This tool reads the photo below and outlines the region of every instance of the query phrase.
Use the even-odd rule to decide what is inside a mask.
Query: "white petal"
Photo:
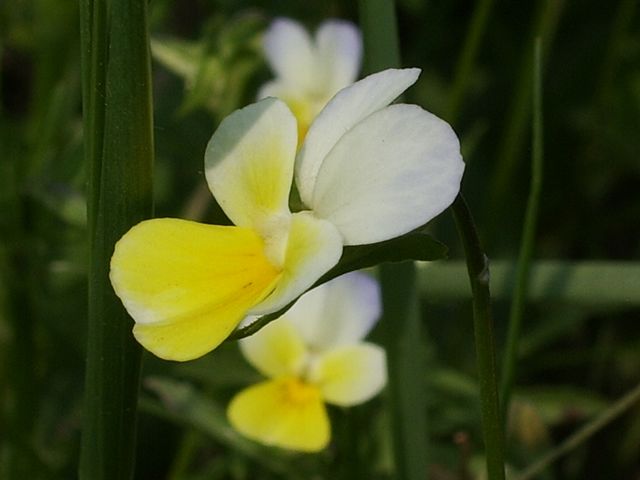
[[[292,216],[289,233],[280,280],[277,284],[273,293],[248,313],[252,315],[260,315],[276,311],[288,304],[312,286],[318,279],[338,262],[342,253],[342,237],[330,222],[315,217],[309,212],[298,212]]]
[[[276,378],[282,376],[298,375],[306,362],[307,349],[302,338],[293,325],[280,319],[267,325],[255,334],[240,340],[239,345],[244,356],[254,367],[264,375],[271,378]]]
[[[316,177],[325,158],[341,137],[357,124],[374,112],[388,105],[417,80],[421,70],[415,68],[399,70],[390,69],[371,75],[338,92],[318,115],[308,131],[303,145],[296,160],[296,182],[302,199],[307,206],[311,206]]]
[[[221,207],[235,225],[254,228],[262,234],[266,227],[265,223],[271,223],[275,217],[288,217],[289,213],[288,201],[291,185],[294,159],[297,146],[297,128],[295,118],[288,108],[282,101],[272,98],[268,98],[230,114],[221,124],[210,140],[205,155],[205,172],[209,187]]]
[[[306,293],[296,303],[283,317],[296,326],[307,344],[318,350],[325,350],[335,346],[353,344],[365,337],[380,316],[381,308],[380,292],[378,284],[374,279],[364,273],[353,272],[332,280]]]
[[[385,351],[379,346],[367,343],[359,343],[361,344],[339,347],[323,354],[313,366],[309,376],[309,381],[319,387],[326,402],[345,407],[352,406],[367,401],[378,393],[385,385],[387,380]]]
[[[315,214],[332,222],[342,234],[346,245],[368,244],[393,238],[408,232],[426,223],[450,205],[458,193],[464,167],[456,134],[447,123],[416,105],[391,105],[371,115],[347,133],[327,156],[318,174],[311,204]]]
[[[316,40],[318,59],[320,68],[319,73],[324,76],[323,84],[330,97],[334,95],[339,90],[353,83],[356,79],[360,68],[362,56],[362,39],[359,29],[351,22],[340,20],[329,20],[322,23],[316,33]]]
[[[314,72],[316,55],[314,46],[308,33],[298,22],[285,18],[277,18],[272,23],[264,35],[263,46],[267,60],[276,75],[287,84],[303,90],[310,88],[314,85],[315,77]]]

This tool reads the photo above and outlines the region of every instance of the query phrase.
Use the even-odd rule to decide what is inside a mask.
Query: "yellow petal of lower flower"
[[[136,323],[133,333],[143,346],[161,358],[176,360],[188,360],[203,355],[217,346],[237,325],[249,309],[271,292],[280,275],[278,270],[264,257],[262,240],[251,229],[207,225],[178,219],[154,219],[137,224],[118,241],[111,262],[110,278],[115,291]]]
[[[339,347],[322,354],[311,370],[308,380],[319,387],[326,402],[341,406],[352,406],[366,401],[373,397],[385,386],[387,378],[386,371],[386,356],[384,350],[379,346],[367,343],[361,343],[354,345]]]
[[[265,326],[257,333],[241,340],[240,347],[243,354],[250,363],[265,376],[273,378],[289,375],[296,375],[300,373],[306,359],[307,349],[301,336],[293,325],[286,321],[278,320]]]
[[[251,439],[269,445],[295,450],[310,452],[319,451],[327,445],[330,437],[330,426],[326,410],[321,398],[321,394],[315,386],[304,383],[295,378],[289,377],[260,383],[243,390],[231,400],[227,413],[230,421],[234,428]]]

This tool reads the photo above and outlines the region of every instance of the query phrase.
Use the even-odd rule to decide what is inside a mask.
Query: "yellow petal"
[[[256,229],[264,236],[279,217],[289,217],[288,203],[297,146],[297,129],[295,117],[283,102],[274,98],[268,98],[234,112],[223,121],[210,140],[205,155],[205,173],[208,184],[218,203],[235,225]]]
[[[342,253],[342,238],[334,226],[329,222],[315,217],[311,212],[303,211],[292,215],[280,281],[278,282],[274,291],[262,302],[251,310],[250,314],[259,315],[276,311],[296,298],[312,286],[318,279],[338,262]]]
[[[136,323],[133,333],[143,346],[162,359],[187,360],[199,357],[216,347],[236,326],[250,308],[262,300],[273,288],[279,277],[279,271],[264,257],[262,240],[251,229],[206,225],[178,219],[157,219],[142,222],[134,227],[117,242],[111,262],[110,278],[115,291]]]
[[[232,399],[227,412],[230,422],[234,428],[249,438],[265,444],[299,451],[314,452],[323,449],[328,443],[330,436],[330,424],[320,393],[313,385],[306,384],[293,377],[289,377],[260,383],[243,390]]]
[[[240,347],[243,354],[252,365],[264,375],[272,378],[300,374],[305,362],[307,350],[302,338],[293,325],[286,321],[276,320],[249,337],[240,340]]]
[[[387,378],[386,371],[386,356],[384,350],[379,346],[363,342],[356,345],[339,347],[322,354],[311,370],[308,380],[319,387],[326,402],[341,406],[352,406],[367,401],[378,393],[385,386]]]

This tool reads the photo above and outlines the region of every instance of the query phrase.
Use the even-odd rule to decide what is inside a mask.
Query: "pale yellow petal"
[[[178,219],[157,219],[142,222],[134,227],[117,242],[111,262],[110,278],[115,291],[136,323],[133,333],[143,346],[162,359],[187,360],[201,356],[216,347],[237,325],[249,309],[262,300],[273,288],[279,277],[279,270],[269,263],[263,252],[263,241],[252,230],[236,227],[211,226]]]
[[[281,278],[272,294],[267,297],[264,301],[251,310],[251,314],[258,315],[274,312],[286,305],[311,287],[318,279],[338,262],[342,253],[342,238],[334,226],[328,221],[316,218],[312,213],[306,211],[297,213],[292,216]]]
[[[308,380],[319,387],[326,402],[341,406],[352,406],[367,401],[378,393],[385,385],[387,380],[385,351],[379,346],[367,343],[341,347],[328,351],[321,355],[313,366]]]
[[[257,384],[242,391],[232,399],[227,411],[229,420],[234,428],[244,435],[256,441],[269,445],[294,450],[313,452],[321,450],[327,445],[330,438],[330,426],[325,407],[322,401],[320,392],[314,386],[303,383],[294,378],[282,378]]]
[[[300,374],[306,359],[307,350],[302,338],[293,325],[284,321],[276,320],[249,337],[240,340],[240,347],[243,354],[250,363],[265,376],[273,378],[290,375]]]
[[[297,143],[297,129],[295,117],[283,102],[274,98],[268,98],[234,112],[223,121],[210,140],[205,153],[205,172],[208,185],[221,207],[235,225],[256,229],[263,235],[279,217],[289,217],[288,199],[291,187]]]

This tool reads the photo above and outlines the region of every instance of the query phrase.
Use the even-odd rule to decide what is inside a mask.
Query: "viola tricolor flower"
[[[277,77],[263,86],[259,92],[258,99],[274,96],[285,101],[298,120],[299,139],[303,138],[314,118],[337,92],[355,81],[359,73],[362,56],[362,41],[359,29],[351,22],[334,19],[323,22],[317,30],[313,39],[301,24],[291,19],[279,18],[274,20],[264,36],[263,47],[267,62]]]
[[[450,125],[415,105],[389,104],[418,79],[419,69],[389,70],[371,75],[338,92],[315,119],[299,149],[296,119],[284,102],[270,97],[235,112],[222,122],[208,144],[205,156],[205,173],[210,190],[234,226],[219,226],[168,218],[146,220],[133,227],[117,242],[111,262],[110,278],[115,291],[134,320],[134,336],[147,349],[163,359],[192,360],[212,350],[230,334],[244,317],[275,312],[300,296],[339,261],[344,246],[375,243],[400,236],[427,223],[451,204],[458,192],[464,167],[457,138]],[[291,212],[288,201],[294,177],[305,210]]]
[[[362,341],[380,316],[380,297],[377,283],[365,274],[354,272],[333,280],[306,293],[280,318],[250,337],[240,340],[240,348],[246,359],[268,379],[242,391],[232,399],[227,412],[229,420],[235,429],[255,441],[284,448],[309,452],[323,449],[330,440],[330,426],[325,403],[346,407],[363,403],[377,394],[386,384],[386,356],[382,347]]]

